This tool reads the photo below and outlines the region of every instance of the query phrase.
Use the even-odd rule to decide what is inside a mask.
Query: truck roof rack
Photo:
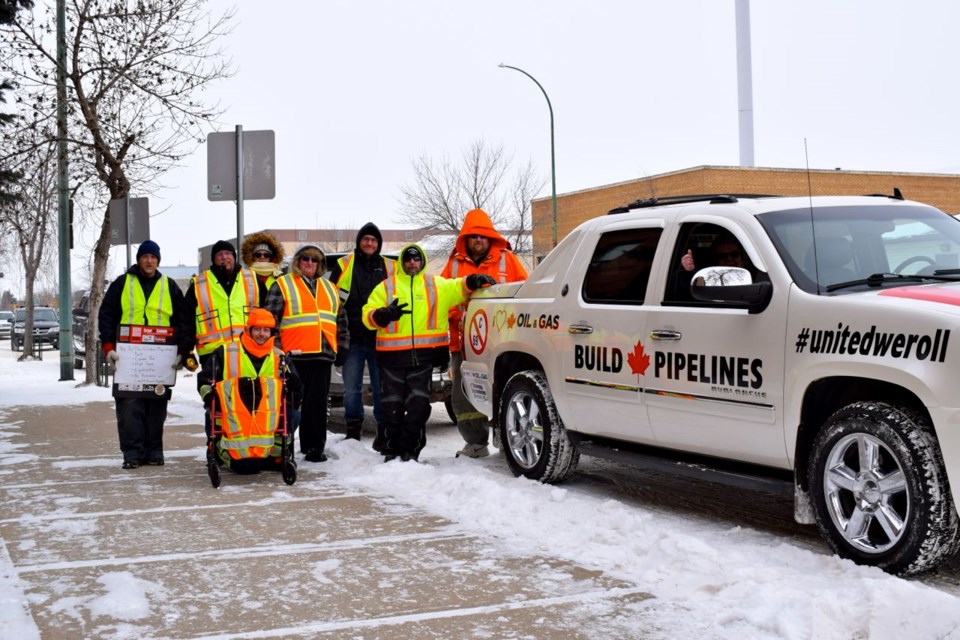
[[[771,194],[734,194],[715,194],[681,195],[668,196],[639,199],[625,206],[615,208],[609,211],[607,215],[625,213],[631,210],[671,204],[677,204],[699,202],[722,203],[734,203],[741,199],[779,197]]]
[[[870,194],[865,194],[869,197],[877,197],[888,198],[898,200],[905,200],[904,196],[898,187],[894,187],[893,194],[882,194],[878,193]]]

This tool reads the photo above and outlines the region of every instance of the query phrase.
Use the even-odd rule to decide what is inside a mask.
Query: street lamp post
[[[540,83],[530,74],[522,69],[501,63],[498,66],[502,68],[506,68],[515,70],[525,75],[533,81],[541,90],[547,102],[550,116],[550,135],[551,157],[552,202],[552,213],[553,217],[552,236],[552,245],[554,248],[557,244],[558,224],[555,163],[554,126],[554,118],[552,105],[546,91]]]

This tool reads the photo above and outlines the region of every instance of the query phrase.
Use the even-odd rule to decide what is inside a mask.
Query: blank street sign
[[[275,198],[275,134],[273,130],[242,131],[243,165],[243,200],[271,199]],[[237,197],[237,187],[236,132],[216,132],[208,134],[207,140],[208,201],[235,201]]]
[[[140,243],[149,239],[149,198],[144,197],[140,198],[129,198],[132,224],[130,243],[135,244]],[[127,243],[126,231],[127,227],[125,199],[111,199],[108,208],[110,216],[110,245],[123,245]]]

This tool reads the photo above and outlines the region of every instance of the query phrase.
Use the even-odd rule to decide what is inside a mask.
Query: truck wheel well
[[[507,382],[514,373],[524,370],[544,370],[543,366],[537,358],[527,353],[517,351],[500,353],[496,361],[494,369],[494,381],[493,398],[500,398]],[[495,423],[499,421],[499,415],[492,416]],[[494,411],[498,410],[495,405]]]
[[[850,377],[834,377],[819,380],[809,386],[805,394],[796,439],[794,466],[797,483],[805,492],[808,488],[807,470],[814,440],[822,426],[831,415],[841,408],[856,402],[882,399],[884,402],[909,406],[922,413],[929,420],[930,418],[923,403],[916,395],[900,386],[874,379]]]

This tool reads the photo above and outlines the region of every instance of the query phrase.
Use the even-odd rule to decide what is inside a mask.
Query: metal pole
[[[547,93],[541,84],[529,73],[519,68],[501,63],[498,66],[502,68],[506,68],[515,70],[525,75],[533,81],[541,90],[547,102],[550,116],[550,134],[551,156],[552,201],[552,213],[553,217],[552,236],[552,246],[556,247],[558,239],[558,217],[556,187],[555,152],[554,135],[554,116],[551,102]]]
[[[126,265],[125,272],[132,264],[131,246],[132,232],[132,214],[130,204],[129,190],[124,199],[124,212],[126,224]]]
[[[755,167],[752,91],[752,64],[750,22],[750,9],[749,0],[736,0],[735,8],[736,22],[736,39],[738,90],[738,108],[740,167]]]
[[[71,275],[69,237],[70,230],[69,211],[69,190],[67,144],[66,54],[65,0],[57,0],[56,7],[57,39],[57,122],[58,137],[57,152],[58,176],[58,240],[60,328],[59,332],[60,368],[60,381],[74,380],[74,349],[72,332]]]
[[[236,251],[240,251],[244,235],[243,224],[244,179],[243,142],[243,130],[242,125],[236,125],[236,163],[237,171],[236,175],[237,193],[237,228]]]

